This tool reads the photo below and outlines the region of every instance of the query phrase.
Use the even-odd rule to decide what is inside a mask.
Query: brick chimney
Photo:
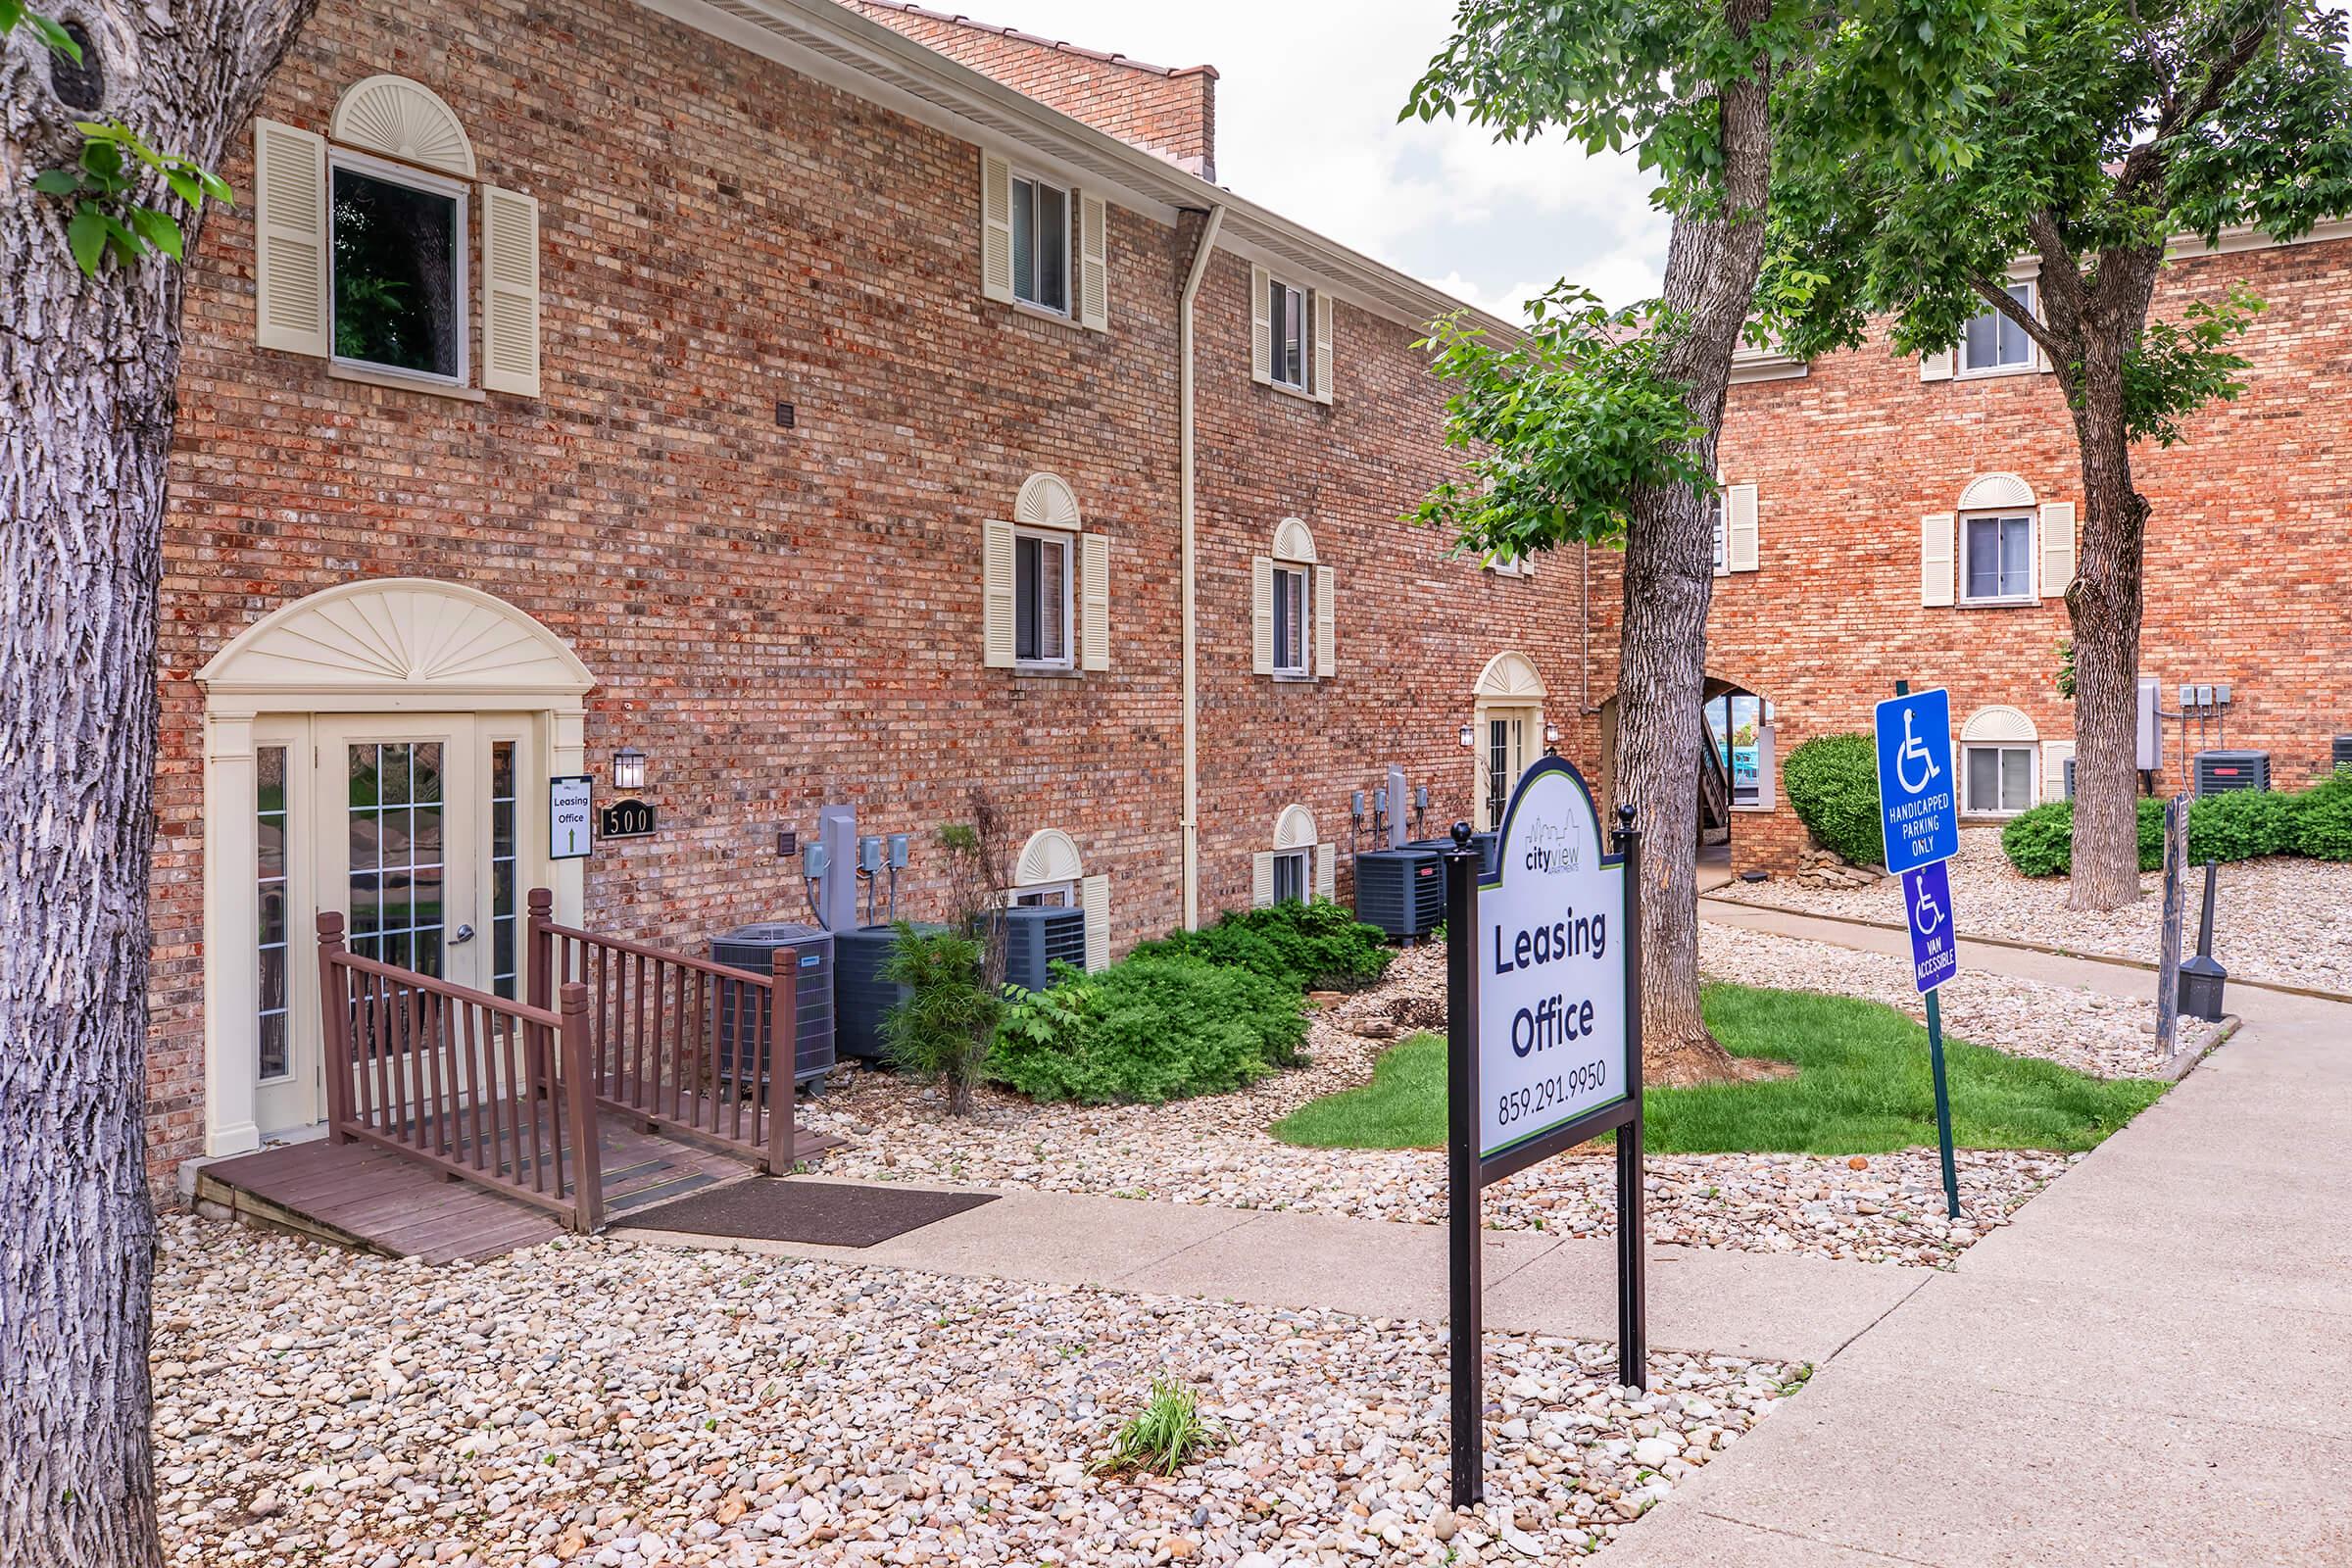
[[[1208,65],[1172,70],[892,0],[840,0],[844,5],[1035,100],[1213,181],[1216,70]]]

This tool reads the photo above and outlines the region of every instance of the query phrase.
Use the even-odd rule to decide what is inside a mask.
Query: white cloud
[[[1619,305],[1654,293],[1663,266],[1666,224],[1647,203],[1648,182],[1630,156],[1592,158],[1555,140],[1498,146],[1487,130],[1458,122],[1396,121],[1412,85],[1446,37],[1452,8],[1439,0],[1195,0],[1184,6],[1093,0],[970,0],[976,19],[1168,66],[1216,65],[1219,180],[1294,220],[1486,308],[1516,317],[1516,305],[1565,275]]]

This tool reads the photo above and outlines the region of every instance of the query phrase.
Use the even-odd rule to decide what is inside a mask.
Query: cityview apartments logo
[[[1579,824],[1572,820],[1560,823],[1539,818],[1530,824],[1525,835],[1524,863],[1527,869],[1549,875],[1571,874],[1580,870],[1585,846]]]

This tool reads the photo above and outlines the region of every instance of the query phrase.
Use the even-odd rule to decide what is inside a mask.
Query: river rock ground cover
[[[2216,956],[2235,977],[2268,980],[2352,994],[2352,862],[2330,862],[2292,857],[2272,857],[2223,864],[2218,869]],[[2067,909],[2068,878],[2028,878],[2017,872],[2000,850],[1998,828],[1968,828],[1961,832],[1961,854],[1950,865],[1955,925],[1965,935],[1990,936],[2075,952],[2156,961],[2161,929],[2161,873],[2142,873],[2142,899],[2125,909],[2097,914]],[[1709,896],[1799,912],[1902,924],[1899,879],[1884,878],[1862,888],[1811,888],[1788,877],[1757,883],[1733,882]],[[2193,951],[2195,910],[2202,894],[2201,868],[2191,877],[2186,939]]]
[[[1003,1092],[982,1092],[978,1116],[953,1122],[936,1092],[876,1071],[849,1073],[806,1113],[811,1122],[850,1140],[823,1160],[828,1175],[1018,1187],[1248,1208],[1280,1208],[1420,1223],[1443,1222],[1446,1173],[1440,1152],[1302,1150],[1276,1142],[1266,1129],[1308,1101],[1369,1080],[1379,1054],[1402,1035],[1443,1025],[1444,955],[1434,944],[1402,953],[1381,986],[1320,1008],[1309,1031],[1309,1065],[1276,1074],[1241,1092],[1152,1106],[1038,1105]],[[1650,1236],[1662,1243],[1932,1265],[1948,1260],[2064,1170],[2073,1155],[1963,1151],[1958,1159],[1963,1218],[1946,1224],[1935,1151],[1921,1148],[1862,1159],[1776,1153],[1659,1156],[1648,1161]],[[2143,1070],[2153,1056],[2134,1009],[2070,990],[1975,975],[1948,1000],[1951,1032],[1988,1047],[2048,1057],[2092,1073]],[[1862,996],[1919,1009],[1899,961],[1787,938],[1705,927],[1701,966],[1709,979]],[[1613,1166],[1607,1157],[1569,1157],[1541,1164],[1487,1192],[1489,1225],[1605,1237],[1614,1228]]]
[[[1192,1561],[1251,1567],[1562,1560],[1592,1549],[1753,1426],[1802,1376],[1801,1369],[1719,1357],[1654,1354],[1649,1394],[1615,1389],[1613,1346],[1490,1333],[1490,1503],[1458,1518],[1445,1507],[1446,1372],[1439,1326],[661,1248],[606,1240],[558,1242],[478,1266],[444,1268],[367,1257],[183,1214],[165,1220],[153,1346],[160,1498],[169,1561],[194,1568],[297,1564],[343,1568],[679,1568],[691,1565],[1061,1563],[1125,1568]],[[1196,1388],[1225,1437],[1221,1450],[1163,1481],[1091,1475],[1114,1430],[1162,1375]]]

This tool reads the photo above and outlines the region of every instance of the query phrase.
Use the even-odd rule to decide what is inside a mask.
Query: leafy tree
[[[1582,542],[1622,547],[1624,560],[1614,787],[1645,832],[1642,898],[1645,1071],[1659,1083],[1704,1082],[1740,1072],[1700,1019],[1696,962],[1695,860],[1705,625],[1712,585],[1715,458],[1733,354],[1745,328],[1764,252],[1767,207],[1776,171],[1847,160],[1862,151],[1932,177],[1952,174],[1969,161],[1968,122],[1988,71],[2014,44],[2011,0],[1457,0],[1453,33],[1411,93],[1406,116],[1463,115],[1510,141],[1556,129],[1591,153],[1635,146],[1673,223],[1662,297],[1614,313],[1567,282],[1535,303],[1525,336],[1501,342],[1460,319],[1439,323],[1432,340],[1439,373],[1452,381],[1449,439],[1470,453],[1463,480],[1437,487],[1416,515],[1454,534],[1465,549],[1502,559]],[[1820,106],[1801,136],[1779,131],[1792,98]]]
[[[1862,342],[1869,313],[1890,313],[1896,353],[1941,350],[1988,306],[2023,329],[2049,359],[2075,424],[2084,504],[2077,575],[2066,596],[2074,635],[2065,676],[2076,705],[2078,746],[2070,902],[2075,908],[2110,909],[2136,898],[2134,734],[2143,548],[2151,508],[2132,483],[2134,446],[2180,442],[2194,411],[2236,395],[2245,362],[2233,349],[2262,304],[2236,285],[2188,303],[2176,319],[2149,319],[2154,288],[2177,235],[2214,243],[2225,229],[2247,224],[2285,240],[2352,208],[2352,78],[2343,15],[2307,0],[2022,0],[2023,33],[2014,67],[1989,79],[1970,131],[1983,155],[1947,170],[1926,170],[1873,146],[1777,172],[1764,315],[1787,349],[1804,356]],[[1786,134],[1820,137],[1835,106],[1797,99],[1783,116]],[[2038,314],[2005,292],[2019,257],[2038,264]]]
[[[311,10],[314,0],[177,0],[172,5],[78,4],[64,24],[26,14],[21,0],[0,0],[0,549],[8,583],[0,625],[0,819],[9,835],[0,880],[0,1209],[8,1226],[0,1272],[0,1551],[11,1568],[152,1568],[162,1560],[154,1504],[147,1356],[155,1225],[144,1145],[148,912],[158,696],[155,665],[162,526],[180,338],[181,281],[170,266],[194,240],[203,198],[226,195],[209,171]]]

